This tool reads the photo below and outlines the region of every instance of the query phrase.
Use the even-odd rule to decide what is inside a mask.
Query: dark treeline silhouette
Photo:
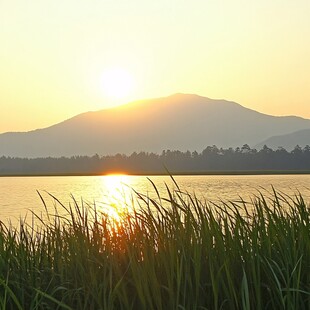
[[[87,156],[80,156],[53,158],[51,157],[30,159],[26,158],[0,157],[0,175],[13,175],[86,174],[101,174],[121,172],[131,174],[157,174],[166,173],[166,169],[171,173],[206,173],[259,171],[310,171],[310,145],[302,148],[297,145],[290,153],[282,147],[274,150],[265,146],[260,150],[252,149],[246,144],[241,147],[224,149],[213,146],[206,147],[201,153],[186,151],[186,152],[166,150],[160,154],[141,152],[138,153],[134,152],[130,156],[119,154],[111,156],[103,156],[95,155],[91,157]]]

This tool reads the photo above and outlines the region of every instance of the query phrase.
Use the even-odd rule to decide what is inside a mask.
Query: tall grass
[[[300,195],[290,198],[275,192],[270,199],[260,195],[248,203],[243,201],[214,204],[197,199],[194,195],[183,193],[178,189],[173,191],[168,188],[165,197],[159,195],[156,200],[136,192],[128,213],[122,213],[121,219],[114,219],[96,209],[73,201],[70,207],[57,202],[66,216],[48,213],[45,220],[33,214],[34,222],[30,225],[23,221],[16,227],[0,224],[0,309],[232,309],[310,309],[310,209]]]

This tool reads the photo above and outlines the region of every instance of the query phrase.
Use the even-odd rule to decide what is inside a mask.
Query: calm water
[[[82,200],[87,203],[92,204],[95,202],[97,206],[104,208],[120,200],[129,199],[132,188],[141,193],[154,196],[155,194],[152,184],[145,176],[69,176],[67,177],[0,177],[0,220],[6,223],[9,220],[15,223],[19,217],[30,217],[30,210],[39,213],[44,211],[43,205],[36,190],[40,191],[49,208],[54,208],[54,202],[47,192],[58,198],[67,207],[72,200],[71,193],[79,203]],[[262,176],[176,176],[175,178],[181,189],[190,193],[194,192],[200,199],[202,197],[215,202],[221,200],[238,200],[239,196],[246,200],[258,193],[259,190],[267,192],[272,190],[271,185],[273,185],[277,190],[289,195],[301,192],[306,200],[310,202],[310,175],[274,175]],[[150,178],[156,185],[162,195],[166,197],[165,182],[173,189],[173,183],[170,177],[162,176],[151,176]]]

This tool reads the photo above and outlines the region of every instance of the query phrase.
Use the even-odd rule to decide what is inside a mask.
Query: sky
[[[23,131],[50,126],[82,112],[98,110],[139,99],[167,96],[174,93],[193,93],[215,99],[224,99],[238,102],[244,106],[265,113],[275,115],[297,115],[310,119],[310,0],[233,0],[151,0],[0,0],[0,132]]]

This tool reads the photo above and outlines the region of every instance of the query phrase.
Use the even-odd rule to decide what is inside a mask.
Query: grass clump
[[[121,214],[119,219],[114,219],[94,207],[79,205],[74,199],[71,206],[67,207],[57,202],[67,215],[47,214],[46,221],[34,214],[35,222],[30,225],[22,221],[19,227],[6,226],[2,223],[0,227],[0,309],[191,309],[310,309],[310,209],[300,195],[290,198],[275,192],[272,197],[258,196],[248,203],[244,201],[215,204],[199,200],[195,196],[167,188],[167,198],[159,195],[156,200],[136,192],[129,211]]]

